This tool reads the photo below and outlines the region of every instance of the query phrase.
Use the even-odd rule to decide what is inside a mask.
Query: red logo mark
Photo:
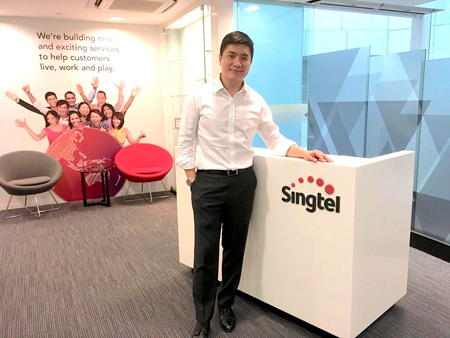
[[[335,189],[334,188],[331,184],[329,184],[325,186],[325,192],[330,195],[334,193]],[[322,178],[318,178],[316,181],[316,184],[320,187],[324,186],[325,183],[323,179]],[[313,183],[314,181],[314,177],[309,175],[307,179],[309,183]],[[304,181],[305,180],[301,177],[299,177],[298,180],[298,182],[303,183]],[[291,183],[291,187],[295,187],[295,183]]]
[[[329,186],[328,184],[325,188],[325,192],[330,195],[334,193],[334,188],[333,186],[329,184]]]

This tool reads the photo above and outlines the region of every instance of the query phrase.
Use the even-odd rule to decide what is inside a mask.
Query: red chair
[[[115,156],[115,163],[117,167],[124,175],[126,179],[130,182],[123,201],[128,202],[144,199],[127,199],[128,191],[132,183],[141,183],[141,193],[148,202],[152,203],[153,200],[150,182],[161,181],[167,193],[167,195],[155,197],[156,198],[169,197],[169,193],[162,180],[172,168],[174,162],[172,157],[168,151],[156,145],[145,143],[140,143],[127,146],[121,149]],[[149,197],[148,199],[143,190],[144,183],[148,183],[149,189]]]

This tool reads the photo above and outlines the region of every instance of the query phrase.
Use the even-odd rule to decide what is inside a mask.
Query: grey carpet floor
[[[192,276],[190,269],[178,263],[176,196],[159,200],[152,205],[141,202],[126,204],[117,198],[110,209],[100,206],[83,208],[82,203],[63,204],[61,210],[44,214],[42,219],[38,220],[31,216],[0,222],[0,337],[38,338],[161,337],[189,337],[195,323],[191,291]],[[359,337],[450,337],[450,264],[411,248],[408,294],[367,329]],[[221,331],[216,316],[212,322],[211,337],[271,337],[319,337],[327,335],[247,297],[238,297],[234,309],[238,319],[238,326],[233,333],[227,334]]]

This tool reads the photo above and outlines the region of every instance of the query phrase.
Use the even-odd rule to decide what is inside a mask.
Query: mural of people
[[[109,134],[110,134],[116,138],[123,147],[126,139],[131,144],[140,143],[141,139],[146,137],[145,133],[142,130],[138,138],[134,139],[128,129],[124,127],[124,115],[121,113],[115,113],[112,119],[112,125],[108,130]]]
[[[103,114],[97,109],[92,109],[89,114],[88,117],[88,121],[87,121],[85,126],[99,129],[103,131],[108,131],[108,126],[102,121],[105,119]]]
[[[106,103],[102,106],[101,111],[106,118],[104,122],[109,126],[107,127],[111,127],[111,121],[113,116],[116,112],[115,107],[108,103]],[[121,112],[124,116],[125,115],[135,98],[137,94],[141,91],[141,87],[139,86],[132,89],[130,97],[125,104]]]
[[[91,101],[85,96],[83,88],[81,85],[77,85],[77,89],[79,93],[82,97],[84,101],[90,104],[91,109],[97,109],[101,111],[102,106],[106,103],[106,93],[103,91],[98,91],[97,94],[97,104],[91,104]],[[115,84],[115,85],[118,90],[118,101],[114,106],[115,111],[120,111],[123,105],[124,100],[123,89],[125,86],[125,81],[121,80],[120,79],[119,84]],[[99,81],[96,84],[98,85]]]
[[[76,111],[71,111],[69,114],[69,122],[68,124],[70,129],[76,129],[85,127],[85,122],[82,121],[80,112]]]
[[[57,107],[57,111],[60,117],[59,123],[61,124],[68,125],[69,123],[68,117],[69,105],[67,101],[65,100],[58,100],[56,105]]]
[[[76,104],[76,98],[75,94],[71,91],[65,92],[65,100],[60,100],[58,101],[56,93],[50,91],[45,94],[45,99],[48,105],[46,106],[36,99],[32,93],[31,94],[30,85],[26,85],[21,88],[26,93],[32,104],[26,102],[18,98],[18,97],[14,92],[10,91],[6,91],[6,96],[24,108],[42,116],[43,116],[45,122],[45,126],[48,127],[47,118],[46,120],[45,114],[50,110],[59,111],[58,102],[66,101],[68,111],[76,110],[79,104]],[[93,88],[86,99],[90,102],[92,102],[94,98],[99,82],[98,78],[96,76],[91,84]],[[67,116],[62,118],[62,122],[63,121],[67,120]],[[66,124],[69,122],[65,122]]]
[[[14,93],[16,92],[6,91],[6,96],[24,108],[37,114],[41,115],[44,119],[44,123],[46,127],[49,126],[46,118],[44,114],[31,104],[28,103],[18,98],[18,96]],[[49,105],[50,106],[54,106],[55,111],[56,110],[56,106],[57,98],[55,93],[51,92],[47,92],[45,95],[46,100]]]
[[[119,93],[118,102],[114,105],[106,103],[106,93],[102,91],[96,92],[99,85],[100,80],[95,76],[91,82],[92,88],[88,98],[84,95],[82,86],[77,83],[76,88],[84,101],[76,103],[77,97],[73,90],[66,91],[62,100],[58,100],[57,94],[52,91],[45,92],[45,101],[40,102],[35,98],[30,89],[30,85],[26,85],[22,89],[32,103],[21,100],[13,91],[6,91],[6,96],[21,106],[44,118],[45,126],[40,132],[35,132],[38,128],[32,124],[28,125],[26,118],[15,120],[15,125],[26,130],[30,137],[37,141],[47,138],[49,143],[48,153],[55,157],[63,166],[63,177],[60,181],[60,186],[54,188],[54,192],[66,201],[74,201],[82,199],[81,187],[79,183],[79,166],[90,162],[110,164],[114,162],[115,154],[125,145],[126,141],[131,144],[139,143],[146,136],[143,131],[134,139],[130,130],[124,127],[124,117],[136,97],[141,92],[141,87],[137,86],[132,89],[129,97],[124,105],[123,92],[126,83],[121,80],[115,86]],[[86,178],[88,198],[99,198],[102,193],[101,179],[89,174]],[[111,180],[116,183],[110,187],[112,196],[118,193],[124,184],[123,175],[114,167],[110,173]],[[97,92],[97,104],[91,104],[95,96]],[[101,145],[102,146],[92,148],[93,143]],[[117,110],[123,106],[122,112],[117,112]],[[84,159],[74,161],[73,158]]]
[[[90,111],[90,108],[89,104],[83,101],[84,102],[80,102],[78,106],[78,112],[80,113],[80,117],[81,121],[85,123],[87,122]]]
[[[56,111],[50,110],[46,115],[47,123],[48,121],[49,126],[44,128],[39,134],[37,134],[29,128],[26,122],[25,117],[23,121],[16,119],[15,122],[17,127],[24,128],[31,137],[36,141],[40,141],[47,136],[50,146],[54,140],[66,131],[67,126],[59,123],[60,117]]]

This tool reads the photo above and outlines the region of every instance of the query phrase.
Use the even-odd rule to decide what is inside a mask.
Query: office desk
[[[359,334],[406,294],[414,169],[414,152],[404,151],[370,159],[341,156],[331,156],[335,163],[315,163],[277,156],[268,150],[256,149],[254,168],[258,181],[246,250],[242,277],[239,290],[339,337],[355,337]],[[194,230],[189,188],[185,184],[184,171],[177,168],[177,195],[180,263],[193,267]]]

